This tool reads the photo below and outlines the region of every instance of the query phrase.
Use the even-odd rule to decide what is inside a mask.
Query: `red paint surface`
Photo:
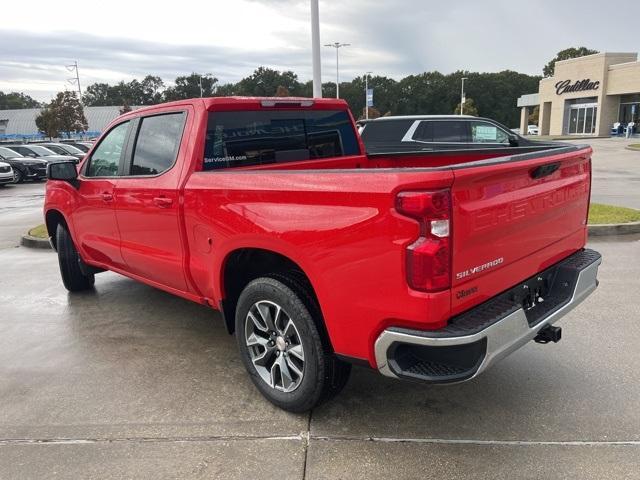
[[[187,110],[187,120],[178,159],[174,167],[158,177],[144,178],[87,179],[81,176],[79,190],[62,181],[48,181],[45,212],[58,211],[64,216],[85,263],[110,269],[195,301],[217,303],[226,295],[221,273],[230,254],[240,248],[259,248],[279,253],[299,265],[310,280],[318,298],[335,352],[373,361],[373,344],[379,332],[391,325],[423,329],[443,328],[450,317],[486,300],[585,246],[590,176],[590,150],[483,166],[453,169],[443,167],[500,156],[500,152],[429,155],[358,156],[205,172],[201,171],[208,111],[261,109],[260,99],[215,98],[190,100],[136,110],[113,122],[164,111]],[[419,237],[419,222],[396,212],[394,205],[398,192],[450,189],[452,198],[452,288],[432,294],[409,289],[405,269],[405,249]],[[549,177],[533,180],[528,173],[538,165],[561,161],[561,167]],[[456,274],[502,257],[500,264],[458,280]],[[347,109],[343,101],[323,99],[314,103],[313,109]],[[477,288],[476,292],[458,299],[455,292]],[[442,167],[430,170],[416,167]]]

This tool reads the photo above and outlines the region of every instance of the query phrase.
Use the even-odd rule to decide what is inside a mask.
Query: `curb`
[[[590,237],[597,236],[623,235],[640,233],[640,222],[628,222],[630,223],[614,224],[608,224],[588,225],[588,232]]]
[[[26,234],[21,237],[20,244],[25,247],[31,248],[42,249],[52,249],[48,239],[45,239],[31,236],[31,235]]]
[[[624,148],[627,149],[625,150],[640,152],[640,148],[633,148],[628,146]]]

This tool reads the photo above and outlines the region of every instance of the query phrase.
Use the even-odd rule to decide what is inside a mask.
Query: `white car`
[[[5,184],[14,183],[14,172],[12,168],[8,163],[0,162],[0,186],[4,186]]]
[[[539,130],[537,125],[528,125],[527,130],[527,135],[538,135]]]

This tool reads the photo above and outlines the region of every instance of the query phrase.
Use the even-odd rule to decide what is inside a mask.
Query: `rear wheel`
[[[95,278],[94,274],[85,275],[80,268],[80,258],[71,236],[67,229],[62,224],[58,224],[56,231],[56,244],[61,275],[65,288],[72,292],[86,290],[92,288],[95,282]]]
[[[249,283],[240,295],[236,310],[236,337],[243,362],[254,384],[267,399],[280,408],[293,412],[306,411],[337,394],[346,384],[350,371],[350,365],[337,359],[331,349],[321,326],[320,312],[307,288],[292,276],[274,275],[256,279]]]

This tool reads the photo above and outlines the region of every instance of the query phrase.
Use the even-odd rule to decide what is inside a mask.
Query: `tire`
[[[79,262],[80,258],[69,232],[62,224],[58,224],[56,231],[56,242],[60,271],[64,286],[69,292],[76,292],[91,289],[95,282],[95,278],[94,274],[84,275],[81,270]]]
[[[332,351],[322,323],[321,313],[307,286],[293,275],[274,274],[253,280],[242,291],[236,307],[236,338],[243,363],[251,379],[260,392],[273,404],[285,410],[296,413],[305,412],[335,396],[346,385],[352,366],[336,358]]]
[[[24,175],[20,170],[16,169],[14,172],[14,182],[12,183],[19,184],[24,182]]]

